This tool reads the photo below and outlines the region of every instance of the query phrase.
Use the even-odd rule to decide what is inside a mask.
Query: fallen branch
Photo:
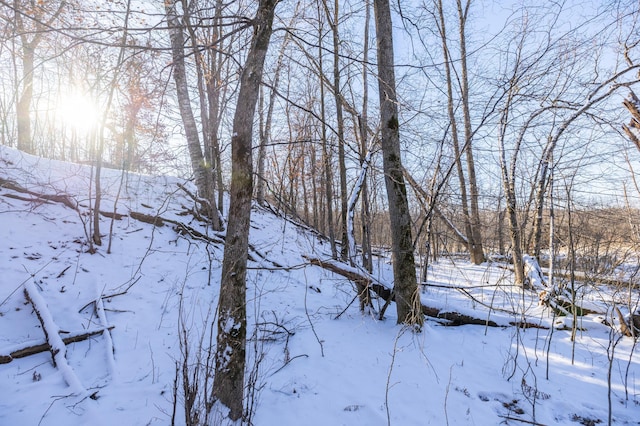
[[[188,236],[194,239],[203,241],[214,244],[225,244],[225,236],[219,233],[205,234],[188,225],[172,219],[164,218],[160,216],[153,216],[142,213],[130,211],[130,216],[135,219],[158,226],[163,226],[165,222],[174,225],[174,229],[178,234]],[[269,259],[252,245],[249,243],[249,249],[259,257],[269,262],[278,268],[282,268],[283,266],[276,262]],[[249,261],[257,262],[256,258],[249,253]]]
[[[602,313],[586,308],[572,301],[574,298],[568,289],[557,286],[550,286],[546,279],[536,258],[531,256],[524,256],[525,272],[527,275],[527,279],[533,290],[537,292],[540,300],[540,304],[552,308],[557,315],[564,316],[568,316],[572,315],[581,316],[592,314],[602,314]]]
[[[474,325],[480,325],[494,327],[499,327],[499,325],[493,321],[487,319],[477,318],[456,312],[446,311],[435,308],[422,305],[422,310],[423,314],[436,319],[444,320],[447,321],[440,324],[447,326]]]
[[[2,195],[8,198],[16,199],[21,201],[32,202],[37,201],[48,204],[56,203],[60,203],[78,212],[78,205],[68,194],[48,194],[40,193],[24,188],[17,183],[6,179],[0,178],[0,187],[31,196],[31,198],[9,193]],[[99,211],[100,215],[118,220],[122,220],[126,215],[115,212],[102,211]]]
[[[210,243],[217,244],[224,244],[224,239],[219,237],[205,234],[181,222],[169,219],[162,219],[165,221],[174,225],[174,229],[178,234],[183,235],[187,235],[194,239],[202,240]]]
[[[15,359],[22,358],[51,350],[51,345],[47,342],[43,343],[39,343],[17,349],[1,351],[0,354],[0,364],[7,364]],[[66,345],[73,343],[84,341],[93,336],[101,334],[106,330],[112,330],[115,326],[109,326],[109,327],[86,331],[73,333],[66,337],[62,338],[63,343]]]
[[[54,202],[61,203],[70,208],[77,211],[78,209],[77,203],[72,201],[71,197],[65,194],[60,195],[56,194],[44,194],[35,192],[27,189],[23,187],[17,183],[0,177],[0,187],[3,188],[30,195],[39,199],[46,201],[50,201]],[[25,200],[28,201],[34,201],[32,200]]]
[[[537,426],[545,426],[545,424],[540,423],[519,418],[510,416],[499,415],[499,417],[503,418],[507,420],[518,421],[523,423],[532,425]]]
[[[24,293],[26,298],[31,304],[40,322],[52,355],[52,361],[54,366],[60,370],[66,382],[74,393],[82,393],[86,391],[73,370],[69,365],[66,358],[66,347],[64,341],[59,335],[60,329],[54,321],[52,316],[44,299],[33,282],[29,280],[24,283]]]
[[[374,282],[373,278],[365,275],[361,272],[342,263],[332,260],[324,260],[304,256],[313,265],[319,266],[325,269],[343,276],[353,282],[372,289],[377,295],[386,301],[385,309],[389,302],[393,301],[393,291],[383,284]],[[482,325],[494,327],[500,326],[493,321],[474,317],[456,312],[447,311],[432,307],[422,305],[422,313],[427,316],[441,320],[444,320],[443,325],[452,326],[456,326],[468,324]]]
[[[187,194],[196,204],[197,205],[201,205],[204,209],[205,211],[209,211],[213,210],[211,205],[209,201],[203,198],[199,197],[195,194],[193,193],[182,184],[177,182],[177,186]]]

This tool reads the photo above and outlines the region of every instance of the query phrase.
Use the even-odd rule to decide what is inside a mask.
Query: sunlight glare
[[[79,91],[72,91],[68,96],[61,99],[58,104],[57,110],[59,118],[68,126],[69,126],[77,132],[83,134],[87,134],[92,130],[96,128],[100,120],[100,117],[97,106],[90,96]]]

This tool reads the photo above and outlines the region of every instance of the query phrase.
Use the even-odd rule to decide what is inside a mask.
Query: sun
[[[67,126],[73,129],[78,133],[87,135],[98,126],[100,119],[99,109],[91,96],[76,90],[72,90],[69,94],[63,97],[58,101],[57,110],[58,118]]]

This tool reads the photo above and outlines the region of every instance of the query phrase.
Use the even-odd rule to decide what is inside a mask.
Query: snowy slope
[[[630,338],[618,338],[597,314],[582,317],[575,345],[571,343],[568,319],[555,319],[537,304],[537,297],[512,287],[510,271],[497,265],[474,266],[462,261],[442,260],[432,266],[422,298],[426,305],[494,321],[503,327],[468,326],[446,327],[431,319],[419,334],[396,325],[393,304],[382,321],[359,314],[356,302],[341,315],[355,294],[351,282],[307,263],[303,254],[326,258],[329,244],[310,232],[259,207],[252,214],[250,270],[247,283],[250,332],[248,374],[256,384],[252,420],[254,425],[458,425],[537,424],[554,425],[607,424],[610,398],[613,424],[640,425],[640,354]],[[63,336],[113,325],[112,332],[67,345],[66,359],[83,390],[68,387],[62,367],[55,368],[49,351],[0,364],[0,425],[155,425],[184,424],[182,378],[178,376],[177,403],[173,404],[177,365],[180,369],[188,347],[190,366],[204,363],[211,350],[208,325],[214,324],[223,245],[179,234],[171,222],[159,228],[131,218],[131,211],[178,221],[218,241],[224,237],[207,231],[193,216],[180,214],[193,207],[193,201],[177,186],[179,178],[127,175],[115,210],[126,217],[114,221],[111,254],[106,249],[111,218],[102,216],[103,245],[92,255],[87,246],[90,167],[35,158],[0,146],[0,177],[38,194],[67,195],[79,205],[78,210],[15,190],[0,187],[0,356],[45,340],[41,324],[24,295],[25,282],[40,293]],[[103,170],[103,188],[105,192],[101,211],[111,212],[121,179],[119,171]],[[391,282],[390,264],[381,259],[374,274],[383,282]],[[588,294],[588,302],[606,314],[606,297]],[[507,325],[524,317],[529,322],[552,328],[519,328]],[[187,336],[187,347],[179,336]]]

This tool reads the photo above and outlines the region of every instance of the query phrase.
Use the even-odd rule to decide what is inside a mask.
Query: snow
[[[538,295],[514,287],[511,272],[500,262],[476,266],[459,259],[441,259],[431,264],[421,298],[425,305],[497,322],[501,327],[471,325],[451,327],[429,318],[420,334],[396,324],[395,307],[390,305],[384,320],[360,313],[355,302],[337,319],[354,297],[354,286],[342,277],[308,264],[303,255],[329,259],[330,245],[305,228],[256,206],[252,213],[250,241],[254,250],[247,277],[248,347],[247,377],[255,379],[252,422],[256,425],[456,425],[537,424],[553,425],[608,424],[610,397],[611,413],[615,425],[640,425],[640,356],[632,338],[622,337],[602,321],[612,322],[610,300],[622,301],[628,293],[602,287],[578,296],[601,313],[579,318],[576,340],[571,342],[571,318],[560,318],[538,304]],[[49,350],[0,365],[0,425],[54,425],[168,425],[173,420],[176,371],[188,350],[190,366],[214,360],[219,279],[224,247],[178,234],[170,223],[158,228],[127,216],[114,222],[112,253],[106,254],[106,243],[92,255],[87,249],[90,170],[88,166],[45,160],[0,146],[0,178],[12,180],[33,192],[68,195],[79,204],[78,210],[0,187],[0,356],[45,339],[40,322],[23,295],[24,287],[36,287],[51,316],[50,321],[61,330],[74,332],[113,326],[111,332],[66,345],[67,369],[53,366]],[[207,235],[217,235],[183,212],[194,203],[177,185],[181,179],[128,174],[116,211],[122,215],[134,211],[180,221]],[[120,171],[103,170],[103,210],[111,212],[120,180]],[[376,280],[390,286],[392,274],[389,259],[378,259],[373,275]],[[175,423],[184,425],[182,380],[179,376]],[[66,383],[71,371],[87,392],[77,393]],[[522,320],[548,328],[518,328],[508,324]],[[101,217],[102,234],[108,233],[111,218]]]

